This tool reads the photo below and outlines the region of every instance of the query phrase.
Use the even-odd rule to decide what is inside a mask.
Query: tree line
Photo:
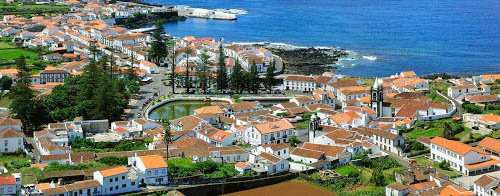
[[[16,84],[12,86],[9,97],[12,101],[10,110],[14,117],[22,121],[24,128],[28,133],[34,131],[39,130],[45,125],[52,122],[60,122],[68,120],[72,120],[76,117],[82,117],[85,119],[107,119],[111,122],[120,120],[131,96],[138,91],[138,78],[133,67],[129,67],[123,74],[117,67],[113,67],[114,63],[112,57],[105,55],[98,60],[94,52],[94,57],[89,64],[83,69],[83,74],[76,76],[70,76],[65,79],[64,85],[55,86],[50,94],[46,95],[41,95],[31,88],[31,82],[24,57],[21,57],[17,62],[18,71]]]
[[[258,70],[255,62],[253,62],[248,71],[244,69],[238,61],[235,61],[231,74],[229,74],[226,65],[227,56],[225,55],[223,46],[221,41],[218,49],[219,51],[219,56],[216,64],[217,66],[215,73],[212,73],[211,69],[212,63],[208,54],[204,53],[200,54],[201,63],[197,64],[189,61],[189,58],[192,57],[193,49],[188,46],[182,49],[185,57],[185,66],[186,70],[183,76],[183,81],[186,92],[190,92],[193,86],[194,81],[190,78],[192,69],[196,71],[197,82],[198,82],[203,93],[207,93],[210,86],[215,84],[219,93],[229,89],[235,93],[243,93],[245,90],[249,93],[258,93],[262,85],[267,90],[271,90],[276,83],[274,78],[275,64],[274,60],[267,69],[264,80],[261,80],[258,75]],[[156,28],[152,36],[154,40],[149,51],[149,57],[154,62],[159,64],[168,58],[169,51],[169,47],[173,47],[173,44],[168,45],[169,41],[162,37],[160,33],[163,33],[164,29],[161,23],[156,23]],[[170,85],[172,85],[172,92],[175,92],[175,78],[179,76],[175,72],[175,61],[176,53],[172,51],[172,59],[171,74],[168,76],[171,80]]]

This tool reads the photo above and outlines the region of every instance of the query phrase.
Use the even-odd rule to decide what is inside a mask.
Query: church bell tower
[[[377,78],[376,78],[373,86],[370,91],[371,96],[370,97],[370,106],[376,113],[378,118],[383,116],[383,92],[382,81]]]

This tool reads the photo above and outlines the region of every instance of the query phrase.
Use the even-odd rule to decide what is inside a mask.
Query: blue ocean
[[[238,9],[247,10],[248,14],[238,16],[238,20],[234,21],[195,19],[165,24],[166,33],[181,37],[188,36],[224,38],[226,42],[275,42],[301,46],[335,46],[349,50],[358,57],[354,60],[342,61],[341,64],[348,68],[340,68],[340,74],[371,77],[380,76],[387,76],[403,70],[414,70],[420,75],[439,72],[463,75],[470,75],[484,73],[500,73],[500,0],[467,1],[445,0],[426,0],[412,1],[390,0],[377,1],[367,0],[314,0],[310,1],[296,0],[145,0],[150,3],[169,5],[186,5],[192,7],[216,9],[214,8]]]

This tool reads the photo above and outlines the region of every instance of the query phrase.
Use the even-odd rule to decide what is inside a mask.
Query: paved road
[[[444,93],[438,92],[440,93],[435,93],[439,95],[440,95],[446,99],[450,100],[454,103],[456,107],[456,111],[453,116],[454,117],[462,117],[462,116],[464,112],[464,110],[462,106],[459,102],[452,98],[448,96]],[[430,91],[437,92],[433,90],[432,90]]]
[[[127,116],[128,119],[133,119],[138,117],[137,115],[139,114],[143,105],[146,101],[148,99],[154,95],[155,92],[159,95],[163,95],[171,93],[171,86],[167,86],[164,84],[168,84],[167,78],[165,74],[166,74],[167,71],[165,67],[160,67],[159,72],[160,70],[160,74],[154,74],[148,75],[153,78],[151,83],[148,84],[140,87],[139,94],[141,95],[141,99],[139,100],[132,100],[131,103],[131,108]]]

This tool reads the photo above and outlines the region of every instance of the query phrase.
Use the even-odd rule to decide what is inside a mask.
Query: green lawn
[[[308,129],[309,127],[309,121],[303,121],[301,122],[293,123],[294,127],[297,129],[302,129],[300,130]]]
[[[442,134],[442,129],[438,128],[430,128],[426,130],[424,129],[415,129],[407,133],[406,134],[407,137],[416,138],[420,137],[424,137],[429,138],[437,136]]]
[[[0,49],[11,49],[16,47],[11,44],[7,42],[0,42]]]
[[[9,60],[13,60],[18,58],[22,56],[26,56],[24,57],[35,59],[33,58],[38,58],[38,55],[35,53],[21,49],[3,49],[5,50],[0,50],[0,59]]]
[[[431,89],[441,92],[447,92],[448,88],[454,84],[447,82],[437,82],[435,83],[431,83],[430,86]]]
[[[461,176],[461,175],[453,170],[444,170],[440,168],[439,167],[437,162],[432,163],[434,162],[426,157],[422,156],[414,159],[420,164],[426,166],[431,166],[435,167],[437,172],[443,173],[447,175],[451,178],[455,178]]]
[[[500,130],[499,130],[492,132],[492,137],[498,139],[500,139]]]
[[[1,95],[0,102],[0,107],[4,107],[8,108],[11,104],[11,100],[9,99],[7,95],[3,95],[2,97]]]
[[[358,170],[355,166],[351,165],[345,165],[347,166],[343,166],[336,168],[335,167],[335,172],[336,172],[341,175],[346,176],[351,172],[354,172]]]
[[[6,166],[9,171],[9,173],[21,173],[22,177],[23,184],[31,184],[35,183],[36,178],[42,176],[42,171],[36,168],[24,167],[23,167],[19,169],[13,168],[12,163],[13,161],[20,162],[28,162],[30,159],[26,157],[10,155],[2,155],[4,156],[0,156],[0,165],[2,166]]]

